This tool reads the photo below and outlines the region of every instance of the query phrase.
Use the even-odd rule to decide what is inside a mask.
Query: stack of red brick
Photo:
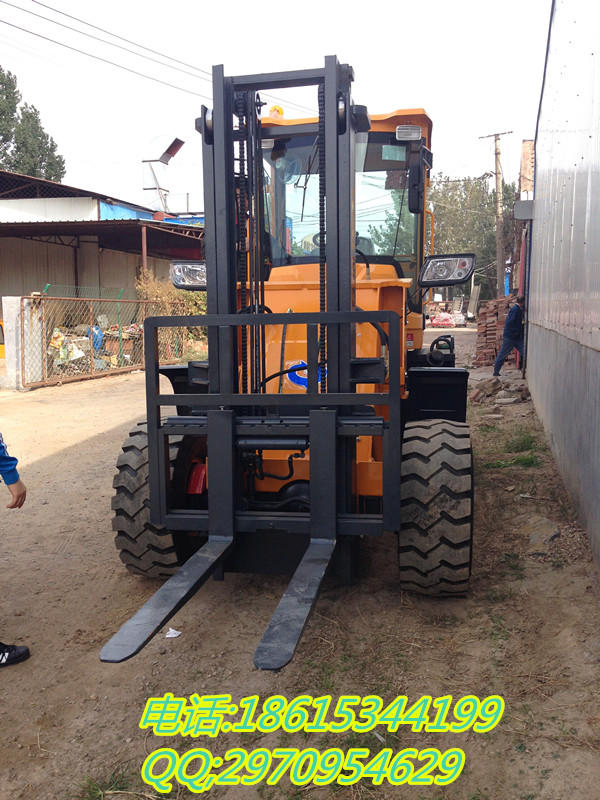
[[[508,311],[513,301],[512,296],[489,301],[480,308],[478,314],[476,352],[473,367],[492,366],[501,346],[504,327]],[[515,359],[512,354],[507,358],[507,364]]]

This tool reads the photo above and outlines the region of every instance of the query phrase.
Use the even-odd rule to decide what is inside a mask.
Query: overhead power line
[[[170,60],[181,65],[195,70],[207,76],[206,80],[210,80],[212,76],[210,72],[184,62],[137,43],[124,37],[120,36],[100,27],[59,10],[37,0],[33,0],[34,3],[56,13],[78,22],[120,40],[146,51]]]
[[[111,65],[143,78],[150,80],[168,87],[211,101],[213,100],[206,95],[175,85],[124,66],[110,60],[84,51],[53,39],[42,35],[0,19],[0,23],[28,34],[60,46],[72,51]]]
[[[37,0],[31,0],[36,4],[53,12],[126,43],[173,63],[169,64],[160,60],[115,43],[44,16],[5,0],[0,0],[1,3],[75,33],[92,39],[103,44],[122,50],[136,57],[140,58],[200,80],[212,82],[212,73],[206,70],[173,57],[126,38],[48,5]],[[264,97],[269,98],[272,102],[281,103],[314,116],[315,110],[264,92]],[[108,63],[138,75],[163,83],[168,86],[172,85],[144,73],[137,72],[107,59]],[[84,54],[91,55],[54,40],[48,39],[55,43]],[[208,99],[205,95],[199,94],[197,96]],[[40,36],[32,31],[26,31],[34,35]],[[189,72],[190,68],[196,72]],[[176,86],[180,90],[187,91]]]
[[[210,78],[197,75],[193,73],[171,65],[152,57],[140,54],[135,51],[97,36],[85,32],[73,27],[36,13],[33,11],[21,7],[5,0],[0,0],[0,3],[24,12],[37,18],[51,23],[65,29],[87,37],[112,47],[122,50],[135,56],[141,58],[148,60],[167,68],[181,72],[195,78],[199,78],[203,80],[210,80]],[[109,35],[113,35],[106,31],[102,31]],[[81,23],[77,18],[72,18]],[[167,55],[163,57],[169,58]],[[132,42],[130,44],[136,44]],[[156,55],[162,55],[158,53]]]
[[[478,181],[486,180],[494,176],[494,173],[487,172],[482,175],[477,177],[467,177],[454,179],[446,178],[433,178],[432,182],[436,184],[458,183],[462,183]]]

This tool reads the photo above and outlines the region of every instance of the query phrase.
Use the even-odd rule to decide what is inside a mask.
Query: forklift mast
[[[320,313],[350,312],[353,308],[353,285],[355,257],[354,200],[354,141],[357,127],[368,125],[365,109],[353,106],[350,92],[354,71],[347,65],[340,65],[335,57],[326,57],[324,69],[226,78],[221,67],[215,67],[213,73],[213,110],[203,108],[200,123],[203,139],[206,262],[210,265],[207,274],[207,309],[209,314],[263,313],[264,307],[265,263],[267,259],[262,183],[263,167],[260,92],[302,86],[317,86],[319,101],[319,179],[322,198],[320,227],[323,233],[320,246]],[[218,350],[219,360],[208,362],[211,391],[229,391],[237,386],[240,366],[243,384],[249,371],[251,391],[256,391],[263,379],[264,353],[260,335],[255,337],[255,352],[247,353],[247,330],[244,326],[238,354],[236,341],[222,328],[209,332],[209,350]],[[333,392],[349,392],[352,340],[347,327],[329,329],[325,345],[327,364],[327,389]],[[323,354],[323,327],[320,333],[320,359]]]

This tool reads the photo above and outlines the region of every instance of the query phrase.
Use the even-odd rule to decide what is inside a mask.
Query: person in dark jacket
[[[520,295],[516,297],[516,302],[509,310],[504,329],[502,345],[495,361],[493,375],[498,376],[506,358],[513,349],[517,349],[522,358],[524,351],[524,333],[523,314],[525,306],[525,295]]]
[[[17,459],[9,455],[2,436],[0,433],[0,476],[6,485],[11,495],[11,502],[6,506],[10,509],[23,507],[26,497],[26,488],[17,471]],[[9,666],[26,660],[31,655],[27,646],[7,645],[0,642],[0,667]]]

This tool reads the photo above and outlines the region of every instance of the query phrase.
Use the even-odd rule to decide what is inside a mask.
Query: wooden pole
[[[503,297],[505,293],[504,284],[505,265],[504,264],[504,242],[503,219],[503,195],[502,178],[500,158],[500,134],[495,134],[495,172],[496,194],[496,253],[497,297]]]
[[[482,139],[494,137],[495,143],[495,175],[496,197],[496,283],[497,281],[496,293],[498,298],[504,297],[505,293],[504,289],[505,273],[504,242],[503,219],[503,186],[500,155],[500,136],[512,133],[512,131],[509,132],[497,133],[486,136],[478,137]]]

